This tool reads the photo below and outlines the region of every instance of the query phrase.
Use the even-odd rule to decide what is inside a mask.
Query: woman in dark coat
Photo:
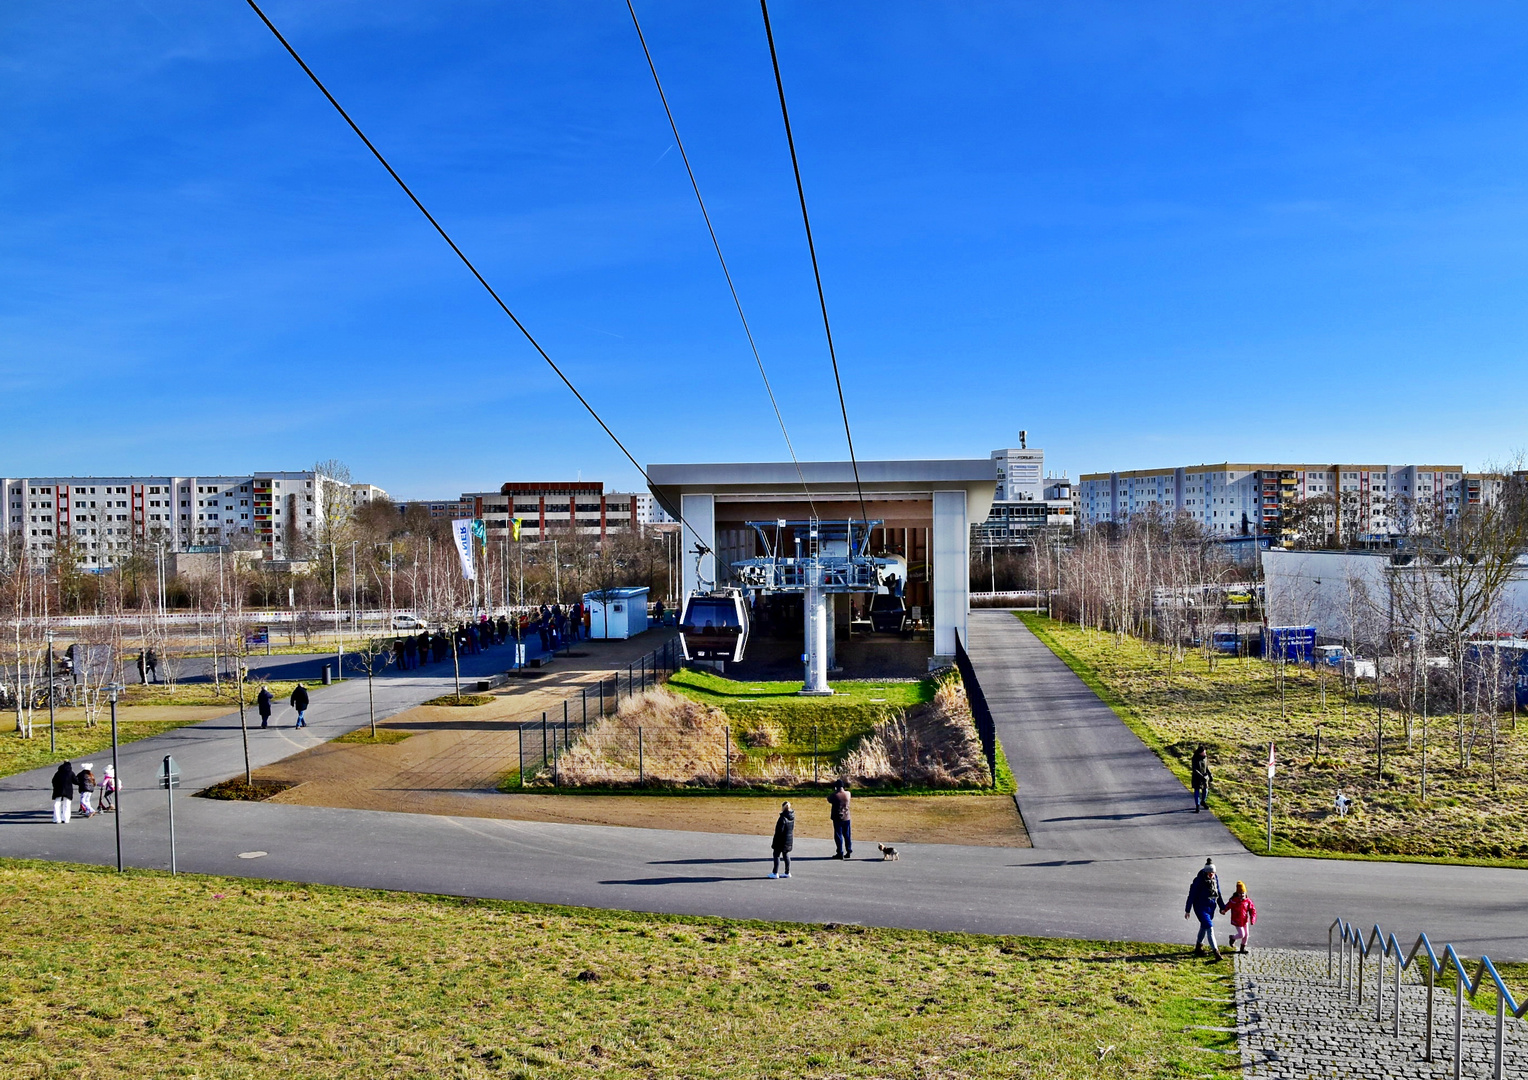
[[[272,714],[273,696],[267,686],[261,686],[257,699],[257,710],[261,720],[261,728],[269,727],[269,721]]]
[[[770,878],[790,878],[790,853],[793,848],[794,825],[795,819],[791,804],[787,801],[782,804],[782,809],[776,823],[772,844],[774,860]],[[784,861],[784,874],[779,873],[782,857]]]
[[[72,808],[72,800],[75,789],[75,773],[71,762],[65,761],[58,768],[52,778],[53,816],[55,824],[64,824],[70,820]]]

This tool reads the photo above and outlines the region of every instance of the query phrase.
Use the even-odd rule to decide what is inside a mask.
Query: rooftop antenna
[[[1019,435],[1020,449],[1027,449],[1027,430],[1020,430]]]

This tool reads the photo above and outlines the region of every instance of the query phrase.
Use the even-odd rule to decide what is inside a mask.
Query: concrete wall
[[[683,590],[685,594],[701,589],[700,580],[704,578],[707,588],[716,583],[715,497],[709,494],[687,494],[682,496],[682,512],[687,526],[681,529],[682,553],[681,561]],[[699,563],[700,572],[697,577],[697,563],[694,553],[697,540],[712,550]]]
[[[1291,551],[1272,549],[1261,553],[1265,587],[1265,603],[1269,625],[1315,625],[1321,638],[1342,641],[1351,640],[1356,625],[1358,640],[1368,639],[1374,625],[1387,625],[1390,617],[1389,580],[1392,568],[1390,553],[1331,551]],[[1528,618],[1528,565],[1524,566],[1507,586],[1502,603],[1507,626],[1522,628]]]
[[[969,550],[970,528],[967,494],[965,490],[933,491],[933,525],[932,529],[934,632],[934,651],[937,657],[954,657],[956,632],[964,643],[967,639],[967,619],[969,600]]]

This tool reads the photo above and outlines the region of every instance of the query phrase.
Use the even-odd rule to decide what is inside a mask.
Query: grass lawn
[[[179,1075],[207,1080],[280,1076],[318,1080],[334,1077],[899,1077],[1046,1078],[1239,1076],[1239,1058],[1197,1048],[1233,1046],[1232,1035],[1184,1029],[1193,1025],[1224,1026],[1233,1018],[1226,968],[1190,960],[1180,948],[653,916],[210,878],[0,861],[0,903],[24,914],[0,941],[0,1073],[9,1076]]]
[[[33,715],[33,738],[27,740],[14,730],[0,734],[0,776],[6,776],[69,760],[77,763],[94,759],[98,779],[109,760],[111,737],[109,707],[103,707],[96,727],[86,727],[83,708],[58,709],[57,752],[49,752],[48,713],[44,708]],[[184,707],[118,706],[119,745],[225,714],[230,706],[219,707]],[[258,724],[258,716],[251,711],[254,722]]]
[[[801,697],[802,682],[749,682],[732,680],[707,672],[686,669],[675,673],[665,684],[669,689],[726,712],[740,734],[755,720],[766,719],[779,727],[783,735],[781,750],[811,754],[815,741],[820,754],[837,756],[848,750],[854,742],[890,713],[932,701],[937,686],[932,678],[913,681],[845,681],[833,683],[833,697]]]
[[[218,687],[209,682],[185,683],[168,686],[162,683],[129,684],[123,688],[122,703],[133,705],[187,705],[210,706],[220,705],[229,710],[237,710],[238,696],[234,680],[224,679]],[[293,681],[271,681],[264,683],[278,704],[286,702],[298,682]],[[254,706],[261,684],[247,679],[244,686],[246,706]],[[310,690],[316,690],[320,685],[319,680],[303,680]]]
[[[1212,668],[1194,652],[1167,669],[1166,652],[1138,641],[1023,614],[1022,620],[1102,697],[1185,782],[1194,745],[1206,744],[1214,774],[1211,807],[1252,851],[1266,851],[1267,754],[1270,740],[1276,744],[1279,765],[1274,790],[1274,854],[1353,856],[1528,866],[1528,743],[1502,718],[1494,785],[1485,731],[1480,732],[1470,765],[1461,762],[1453,716],[1433,716],[1427,730],[1428,798],[1421,798],[1422,724],[1418,716],[1408,738],[1403,717],[1387,706],[1384,718],[1384,774],[1378,776],[1376,708],[1368,694],[1346,700],[1336,674],[1320,673],[1287,666],[1282,713],[1276,666],[1259,660],[1219,659]],[[1332,803],[1339,789],[1355,801],[1347,818],[1336,817]],[[1318,723],[1321,735],[1320,756],[1314,751]]]

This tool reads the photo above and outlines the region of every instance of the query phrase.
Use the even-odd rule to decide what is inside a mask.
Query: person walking
[[[1233,929],[1230,938],[1229,944],[1232,950],[1246,953],[1249,939],[1251,926],[1255,924],[1257,916],[1256,905],[1252,900],[1243,881],[1238,880],[1232,896],[1221,908],[1222,913],[1229,911]]]
[[[146,667],[146,660],[144,651],[140,649],[136,662],[137,669],[140,677],[140,684],[147,684]]]
[[[795,818],[791,803],[787,801],[782,804],[782,808],[776,822],[772,841],[773,863],[769,878],[790,878],[790,854],[793,849],[793,841]],[[779,873],[782,857],[784,862],[784,875]]]
[[[1216,941],[1214,930],[1214,918],[1222,903],[1216,872],[1212,859],[1207,859],[1205,865],[1195,877],[1189,891],[1185,907],[1185,920],[1192,915],[1198,918],[1199,926],[1194,955],[1204,955],[1206,940],[1216,961],[1223,958]]]
[[[105,765],[104,770],[99,809],[102,812],[115,812],[115,797],[117,790],[115,772],[112,765]]]
[[[852,858],[852,842],[850,806],[851,797],[846,780],[840,778],[835,783],[832,792],[826,797],[830,807],[830,816],[832,820],[836,853],[832,859],[845,860]]]
[[[1207,759],[1207,749],[1201,744],[1194,751],[1191,766],[1191,782],[1194,800],[1194,812],[1197,813],[1208,807],[1207,798],[1212,775]]]
[[[145,655],[145,663],[149,677],[151,682],[158,683],[157,671],[158,667],[158,657],[156,652],[153,648],[149,648]]]
[[[75,773],[71,762],[65,761],[58,768],[52,778],[53,819],[56,824],[66,824],[70,820],[72,808],[72,800],[75,788]]]
[[[261,728],[267,728],[272,713],[273,697],[267,686],[262,685],[257,696],[257,710],[261,719]]]
[[[76,776],[75,781],[79,794],[79,811],[82,816],[87,818],[94,815],[96,811],[91,805],[91,801],[96,789],[96,782],[90,763],[85,763]]]
[[[290,704],[297,713],[296,729],[306,727],[305,712],[309,704],[309,694],[304,684],[299,682],[294,689],[290,698]]]

